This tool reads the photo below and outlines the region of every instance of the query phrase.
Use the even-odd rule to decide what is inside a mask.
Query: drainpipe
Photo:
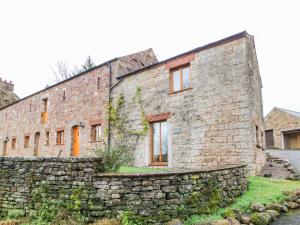
[[[110,61],[108,65],[109,67],[109,94],[108,96],[109,100],[109,104],[111,104],[111,93],[114,88],[123,80],[123,77],[121,77],[113,86],[112,83],[112,70],[111,63]],[[108,149],[110,149],[111,141],[111,132],[110,119],[108,119]]]
[[[108,65],[109,69],[109,94],[108,92],[109,106],[111,103],[111,98],[112,82],[112,70],[111,63],[110,61]],[[110,150],[111,138],[111,134],[110,119],[108,115],[108,150]]]

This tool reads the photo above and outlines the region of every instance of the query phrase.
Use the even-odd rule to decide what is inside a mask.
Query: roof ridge
[[[297,117],[300,117],[300,112],[291,110],[278,107],[274,107],[274,109],[275,109],[288,113]]]
[[[240,32],[224,38],[218,40],[214,42],[211,42],[207,44],[193,49],[183,53],[177,55],[172,57],[158,62],[151,65],[147,66],[135,71],[122,75],[117,77],[117,79],[122,79],[125,77],[130,76],[142,71],[153,68],[167,62],[177,58],[179,58],[192,53],[197,52],[214,47],[239,39],[243,37],[254,37],[246,32],[248,31],[243,30],[245,31]]]

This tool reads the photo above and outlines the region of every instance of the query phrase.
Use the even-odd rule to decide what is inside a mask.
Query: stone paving
[[[288,159],[293,166],[296,170],[299,175],[300,173],[300,150],[267,150],[272,156],[276,156],[281,158]]]

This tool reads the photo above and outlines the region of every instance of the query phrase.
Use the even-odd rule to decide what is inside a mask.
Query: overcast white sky
[[[299,91],[300,73],[300,1],[265,1],[259,0],[245,1],[241,0],[233,1],[198,0],[194,1],[156,0],[147,1],[139,0],[111,0],[107,1],[93,0],[43,0],[0,1],[0,77],[11,80],[15,83],[15,91],[20,97],[24,97],[43,88],[55,80],[50,68],[59,60],[64,60],[71,65],[81,64],[89,54],[97,64],[113,58],[152,47],[160,61],[164,59],[245,30],[255,36],[256,46],[263,86],[264,108],[265,114],[274,106],[300,111]]]

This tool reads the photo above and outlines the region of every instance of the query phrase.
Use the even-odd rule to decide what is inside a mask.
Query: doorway
[[[72,137],[73,141],[72,148],[72,156],[74,157],[78,157],[80,154],[80,145],[79,134],[80,136],[79,130],[79,126],[74,126],[73,128]]]
[[[283,133],[284,143],[284,148],[287,149],[300,149],[300,132],[298,131],[292,131],[290,132],[285,132]]]
[[[39,154],[39,148],[40,136],[40,132],[36,132],[38,133],[35,133],[34,146],[34,156],[38,156]]]
[[[8,141],[4,141],[3,144],[3,156],[7,156],[7,153]]]

